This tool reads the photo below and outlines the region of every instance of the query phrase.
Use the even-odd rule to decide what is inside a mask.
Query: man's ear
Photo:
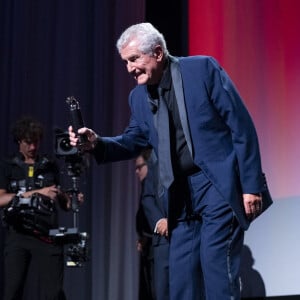
[[[154,50],[154,57],[159,61],[161,61],[163,59],[164,55],[162,48],[160,45],[157,45]]]

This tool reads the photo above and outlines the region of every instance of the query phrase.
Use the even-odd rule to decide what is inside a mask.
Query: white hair
[[[154,50],[157,45],[161,46],[164,54],[167,56],[170,54],[167,48],[165,38],[152,24],[148,23],[140,23],[131,26],[124,31],[121,35],[116,44],[119,53],[125,47],[126,47],[131,40],[136,39],[138,42],[138,48],[142,53],[151,55],[154,54]]]

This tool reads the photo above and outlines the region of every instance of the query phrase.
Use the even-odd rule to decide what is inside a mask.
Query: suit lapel
[[[183,129],[184,134],[187,142],[188,148],[191,154],[192,158],[194,157],[193,154],[193,150],[192,146],[190,133],[187,118],[185,103],[183,91],[182,80],[181,74],[180,72],[178,59],[174,57],[171,57],[171,64],[170,64],[172,80],[175,93],[179,112],[181,122]]]

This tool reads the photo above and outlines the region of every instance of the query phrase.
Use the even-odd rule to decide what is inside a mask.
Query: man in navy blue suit
[[[131,110],[130,122],[123,134],[115,137],[100,137],[91,129],[81,127],[76,134],[69,127],[70,141],[73,146],[79,145],[77,134],[86,136],[88,141],[81,149],[93,152],[98,163],[110,162],[134,158],[146,147],[152,147],[158,158],[159,168],[171,159],[171,168],[165,167],[162,171],[168,171],[159,179],[169,193],[168,219],[169,223],[170,249],[170,300],[194,300],[204,298],[208,300],[227,300],[240,299],[239,273],[244,234],[253,220],[273,202],[269,195],[262,170],[257,134],[251,118],[236,88],[228,75],[214,58],[206,56],[174,57],[169,54],[164,37],[149,23],[142,23],[131,26],[124,31],[117,42],[117,49],[129,72],[138,83],[129,96],[129,103]],[[159,117],[165,106],[168,113],[163,124]],[[163,156],[161,148],[169,143],[169,156]],[[169,126],[169,142],[165,137],[162,142],[163,131]]]
[[[144,214],[146,220],[151,229],[152,235],[153,265],[153,287],[154,295],[153,299],[158,300],[169,300],[169,249],[168,226],[168,220],[167,216],[168,210],[168,199],[167,194],[163,186],[158,182],[157,159],[151,149],[148,149],[143,151],[136,161],[139,161],[139,166],[142,162],[146,163],[147,173],[144,179],[141,197],[141,208]]]
[[[169,300],[169,251],[168,228],[168,221],[167,217],[168,209],[168,198],[164,188],[158,183],[157,162],[156,157],[151,149],[146,149],[136,158],[136,173],[142,184],[140,204],[137,215],[137,229],[141,238],[140,248],[142,255],[141,265],[143,270],[142,275],[146,275],[146,277],[141,276],[140,278],[140,299],[145,300],[151,294],[151,299],[160,300]],[[144,289],[141,285],[145,281]],[[144,294],[148,291],[147,295]]]
[[[139,204],[138,209],[136,215],[136,230],[138,237],[136,244],[136,248],[140,255],[139,274],[139,293],[138,300],[155,300],[154,287],[154,281],[153,277],[154,262],[152,240],[153,235],[154,231],[150,226],[145,214],[142,204],[143,197],[145,194],[145,186],[148,186],[146,178],[148,171],[148,162],[150,155],[152,149],[147,149],[138,156],[135,161],[135,171],[136,175],[140,182],[141,186],[141,190]],[[153,189],[150,191],[151,195],[155,193]]]

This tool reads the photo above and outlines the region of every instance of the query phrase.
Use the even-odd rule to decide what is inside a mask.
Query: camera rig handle
[[[71,124],[75,133],[77,134],[78,129],[84,127],[84,124],[82,116],[80,107],[79,102],[74,96],[69,96],[68,98],[67,96],[66,102],[69,106],[70,113],[71,119]],[[81,135],[80,137],[79,135],[79,145],[81,145],[87,142],[87,138],[85,135]]]

